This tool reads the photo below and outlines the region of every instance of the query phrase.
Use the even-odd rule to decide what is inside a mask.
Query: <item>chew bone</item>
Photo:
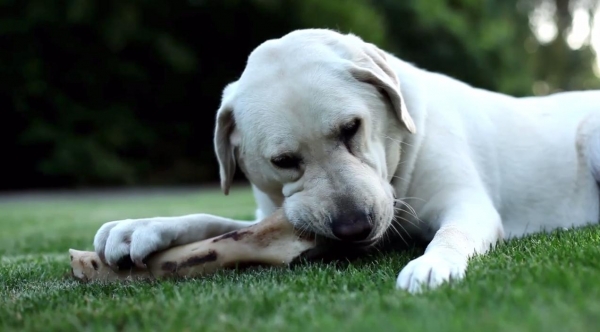
[[[69,250],[71,260],[72,274],[75,278],[84,281],[106,281],[132,279],[148,279],[170,277],[197,277],[211,274],[221,269],[233,268],[239,264],[260,264],[278,266],[284,266],[289,264],[303,253],[315,247],[315,241],[313,236],[300,236],[289,221],[285,217],[282,211],[277,212],[258,223],[248,227],[212,238],[180,246],[170,248],[152,255],[147,260],[147,269],[135,268],[128,270],[115,271],[101,261],[95,252],[73,250]]]

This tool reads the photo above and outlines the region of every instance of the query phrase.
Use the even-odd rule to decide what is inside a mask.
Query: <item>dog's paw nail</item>
[[[138,268],[143,269],[147,269],[147,259],[142,259],[144,260],[136,260],[134,261],[134,265]]]

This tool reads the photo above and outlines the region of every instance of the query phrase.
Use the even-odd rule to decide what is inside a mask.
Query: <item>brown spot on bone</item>
[[[97,272],[98,268],[98,265],[96,261],[97,260],[91,260],[91,263],[95,271],[96,270]]]
[[[165,262],[160,266],[163,271],[174,273],[178,270],[181,269],[198,265],[210,262],[217,260],[217,253],[213,250],[209,250],[206,255],[197,256],[193,256],[188,259],[180,264],[179,265],[175,262],[169,261]]]
[[[230,238],[234,240],[234,241],[238,241],[247,235],[253,234],[253,232],[246,230],[244,231],[233,231],[222,235],[212,240],[213,243],[219,242],[219,241]]]
[[[70,260],[72,263],[73,259],[73,257],[71,254],[70,256]]]
[[[217,260],[217,255],[216,251],[212,250],[208,250],[208,254],[201,256],[195,256],[191,257],[187,260],[179,265],[179,269],[193,266],[198,265]]]
[[[168,262],[164,262],[161,266],[161,269],[164,271],[174,273],[177,269],[177,265],[175,262],[167,261]]]
[[[268,247],[270,244],[281,236],[282,227],[279,225],[272,225],[263,229],[255,235],[252,239],[253,243],[255,243],[260,247]]]

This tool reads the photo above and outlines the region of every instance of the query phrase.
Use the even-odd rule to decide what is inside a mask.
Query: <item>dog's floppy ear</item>
[[[235,149],[239,142],[239,136],[237,132],[231,103],[236,86],[235,82],[226,86],[223,92],[221,104],[216,117],[216,123],[214,137],[214,148],[219,163],[220,173],[221,187],[225,195],[228,195],[229,191],[236,169],[236,164]]]
[[[398,117],[410,133],[416,133],[416,127],[413,120],[408,111],[402,95],[400,89],[399,81],[395,73],[388,63],[386,54],[373,44],[364,42],[365,46],[360,55],[353,62],[350,71],[354,78],[362,82],[371,84],[382,89],[387,95]]]

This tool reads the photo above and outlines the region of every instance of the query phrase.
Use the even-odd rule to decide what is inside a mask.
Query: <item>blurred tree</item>
[[[529,0],[523,4],[527,12],[538,12],[538,15],[546,16],[547,24],[552,24],[556,31],[551,39],[542,43],[532,43],[532,55],[531,68],[534,69],[536,82],[540,83],[541,91],[535,91],[539,94],[580,89],[600,89],[600,82],[593,72],[591,64],[595,61],[596,55],[590,42],[590,29],[594,15],[599,5],[598,1],[592,0]],[[587,16],[582,24],[587,25],[587,35],[583,37],[580,45],[570,45],[569,40],[575,27],[574,12]]]
[[[530,15],[544,0],[407,0],[403,1],[387,0],[175,0],[171,2],[67,0],[0,0],[0,106],[3,115],[1,129],[6,138],[2,142],[7,161],[0,186],[4,189],[65,186],[196,183],[215,180],[218,173],[212,147],[213,122],[223,86],[239,76],[252,49],[267,39],[279,37],[296,28],[325,27],[354,33],[424,68],[445,73],[479,87],[520,95],[531,95],[533,86],[543,80],[549,90],[598,87],[598,79],[590,73],[592,55],[589,44],[572,51],[561,37],[548,44],[539,44],[530,28]],[[574,1],[556,0],[561,35],[570,28],[570,18],[563,18],[565,7],[570,16]]]

